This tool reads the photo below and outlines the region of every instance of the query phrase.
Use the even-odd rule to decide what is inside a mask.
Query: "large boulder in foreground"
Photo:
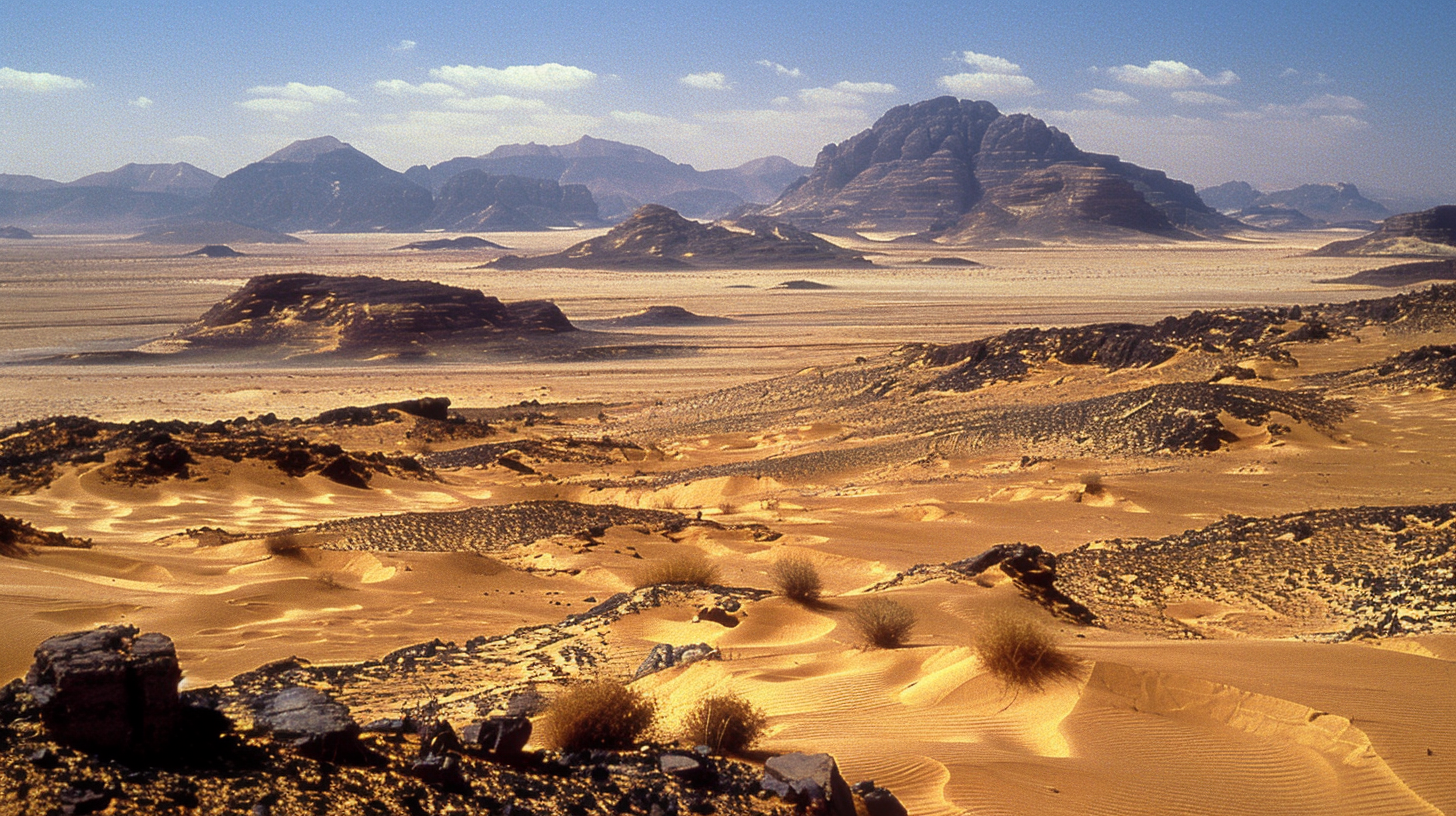
[[[826,753],[791,753],[773,757],[766,761],[761,785],[763,789],[811,812],[820,812],[838,816],[855,816],[856,811],[850,788],[840,773],[834,758]]]
[[[134,626],[122,625],[55,636],[43,641],[35,652],[36,660],[25,679],[27,689],[39,706],[43,722],[55,739],[87,751],[153,755],[165,752],[179,730],[182,710],[178,690],[181,673],[171,638],[157,633],[139,634]]]
[[[289,742],[301,753],[323,761],[357,763],[368,761],[369,753],[358,740],[360,728],[346,706],[314,688],[293,686],[265,695],[254,701],[254,724],[256,729]]]

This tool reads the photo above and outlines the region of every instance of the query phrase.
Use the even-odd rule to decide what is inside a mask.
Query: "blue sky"
[[[0,171],[68,180],[125,163],[187,161],[222,175],[297,139],[332,133],[398,170],[518,142],[564,143],[585,134],[635,143],[706,170],[776,153],[808,165],[823,144],[849,138],[892,106],[944,94],[991,100],[1005,112],[1028,111],[1065,130],[1084,149],[1114,153],[1202,186],[1238,178],[1268,189],[1315,181],[1354,181],[1364,188],[1456,198],[1456,47],[1456,3],[1446,0],[1383,3],[1119,2],[724,3],[689,0],[635,9],[620,3],[261,3],[248,5],[6,0],[0,13]]]

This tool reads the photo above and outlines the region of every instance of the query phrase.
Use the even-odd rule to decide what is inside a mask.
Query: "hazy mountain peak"
[[[323,154],[352,146],[328,135],[315,138],[296,141],[261,160],[263,162],[283,162],[306,163],[313,161]]]

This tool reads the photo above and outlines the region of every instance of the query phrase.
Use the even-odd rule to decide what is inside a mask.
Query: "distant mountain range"
[[[1223,213],[1253,226],[1277,229],[1305,229],[1339,225],[1367,225],[1384,219],[1393,214],[1385,206],[1363,196],[1355,185],[1346,183],[1311,184],[1264,194],[1246,182],[1234,181],[1197,191],[1205,203]]]

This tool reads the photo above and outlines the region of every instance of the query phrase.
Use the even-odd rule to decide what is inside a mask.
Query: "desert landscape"
[[[1436,814],[1456,812],[1456,268],[1456,206],[1393,212],[1343,182],[1264,193],[1241,181],[1198,190],[1164,172],[1084,149],[1038,117],[941,95],[892,108],[801,166],[775,155],[709,172],[609,139],[519,144],[397,172],[331,135],[298,140],[221,178],[188,165],[132,165],[69,183],[0,176],[0,331],[0,813],[722,814]],[[1021,67],[968,51],[965,60],[1017,76]]]

